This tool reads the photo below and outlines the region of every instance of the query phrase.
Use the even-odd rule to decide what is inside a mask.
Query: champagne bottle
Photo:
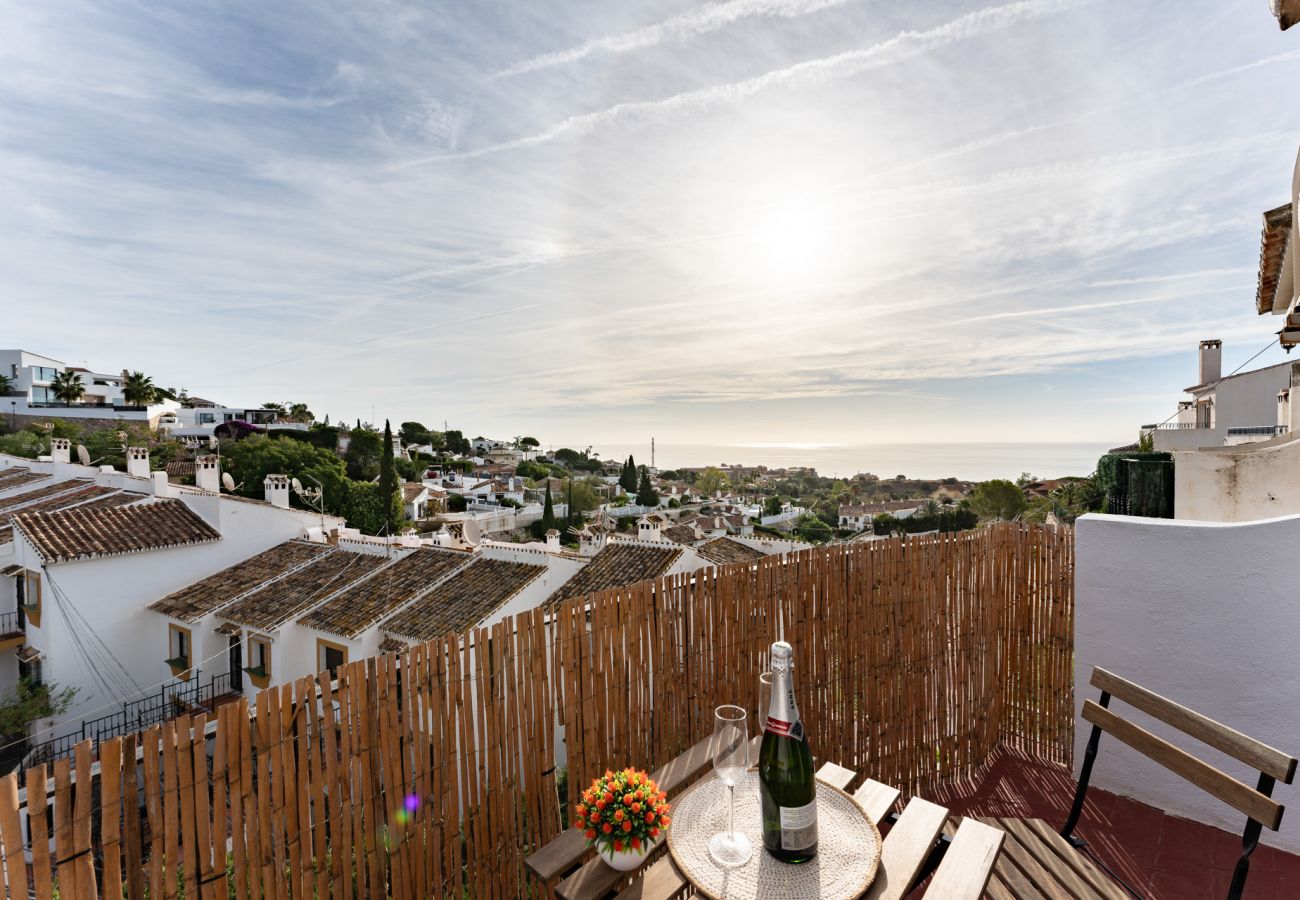
[[[796,705],[792,682],[792,646],[783,640],[771,645],[772,691],[760,749],[759,772],[764,847],[774,858],[787,863],[803,863],[813,859],[817,852],[816,789],[813,760]]]

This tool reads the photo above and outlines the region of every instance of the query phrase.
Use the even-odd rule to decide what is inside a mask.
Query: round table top
[[[794,866],[774,859],[763,847],[758,773],[752,769],[735,789],[735,828],[750,838],[754,852],[746,865],[725,869],[712,860],[707,846],[711,836],[727,829],[728,787],[715,777],[707,777],[674,802],[668,840],[674,862],[699,893],[716,900],[749,900],[760,897],[775,900],[847,900],[858,897],[869,887],[878,870],[882,843],[879,831],[852,797],[833,786],[817,782],[818,854],[812,861]]]

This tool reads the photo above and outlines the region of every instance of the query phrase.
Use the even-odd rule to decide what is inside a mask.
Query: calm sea
[[[1087,443],[952,443],[848,445],[720,445],[656,443],[654,461],[659,469],[727,464],[764,465],[769,467],[812,466],[822,475],[843,476],[869,472],[886,479],[901,474],[911,478],[957,477],[964,480],[1013,479],[1025,471],[1042,478],[1092,474],[1098,459],[1110,445]],[[651,462],[649,442],[643,445],[599,444],[593,450],[603,458],[623,459],[631,453],[639,464]]]

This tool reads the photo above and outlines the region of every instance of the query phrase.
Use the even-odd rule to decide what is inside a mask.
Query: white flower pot
[[[651,841],[643,842],[639,850],[628,849],[616,852],[605,846],[598,847],[599,856],[610,866],[619,871],[631,871],[643,864],[663,838],[662,833],[660,838]]]

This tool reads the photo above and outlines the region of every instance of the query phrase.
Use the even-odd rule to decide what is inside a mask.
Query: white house
[[[10,416],[16,425],[20,417],[24,420],[57,418],[78,420],[101,419],[146,423],[155,428],[162,416],[176,412],[181,404],[168,400],[141,406],[128,406],[122,393],[122,384],[126,373],[110,374],[96,373],[84,368],[70,366],[59,360],[19,349],[0,349],[0,375],[4,375],[10,382],[9,394],[0,397],[0,413]],[[67,405],[53,394],[53,382],[64,370],[76,373],[85,390],[82,400]]]

